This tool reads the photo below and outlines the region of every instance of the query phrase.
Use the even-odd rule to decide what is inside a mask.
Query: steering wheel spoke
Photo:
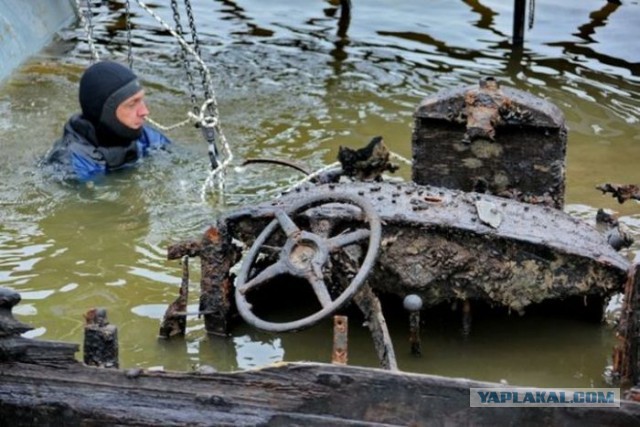
[[[360,241],[369,238],[371,233],[370,230],[364,229],[358,229],[358,230],[351,232],[338,235],[331,238],[327,239],[327,246],[330,252],[340,248]]]
[[[294,222],[287,214],[287,213],[282,210],[277,210],[275,213],[276,218],[281,227],[285,233],[286,237],[289,238],[295,235],[300,232],[299,228]]]
[[[237,287],[237,291],[244,295],[251,290],[259,287],[270,280],[280,275],[288,272],[288,269],[285,263],[279,260],[278,262],[269,266],[247,282]]]
[[[322,277],[319,277],[314,274],[311,274],[306,277],[313,289],[323,309],[331,306],[333,301],[326,285]]]

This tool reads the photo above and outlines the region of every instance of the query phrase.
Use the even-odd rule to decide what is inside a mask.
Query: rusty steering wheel
[[[364,283],[375,262],[381,242],[381,221],[373,206],[365,199],[347,194],[332,193],[314,196],[296,203],[286,212],[280,208],[275,211],[275,218],[261,233],[254,242],[247,254],[236,279],[235,292],[235,302],[241,316],[249,324],[259,329],[271,332],[295,331],[309,327],[335,312],[347,303],[358,291]],[[252,306],[247,300],[246,295],[273,279],[284,274],[304,279],[311,285],[321,305],[321,309],[306,317],[288,322],[270,322],[257,317],[252,310]],[[308,209],[331,203],[336,203],[352,205],[360,208],[369,228],[362,228],[327,238],[299,228],[292,219],[295,214],[302,213]],[[324,279],[323,268],[329,259],[331,253],[343,247],[356,243],[368,239],[368,248],[359,270],[349,284],[337,298],[333,301]],[[279,225],[286,237],[286,241],[280,249],[278,260],[250,279],[249,276],[260,250],[268,239],[276,230]]]

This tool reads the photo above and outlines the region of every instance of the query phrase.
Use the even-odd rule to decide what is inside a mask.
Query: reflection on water
[[[4,155],[0,157],[0,285],[20,290],[23,300],[16,313],[37,328],[29,336],[82,342],[83,313],[92,306],[106,306],[111,322],[119,327],[121,365],[185,370],[208,364],[220,370],[244,369],[281,360],[330,360],[331,339],[329,323],[295,335],[272,336],[240,326],[232,339],[205,336],[201,319],[190,316],[186,340],[158,341],[156,335],[165,306],[176,297],[181,275],[180,264],[166,260],[166,248],[177,241],[197,237],[222,212],[242,204],[259,202],[302,177],[288,168],[260,166],[238,167],[248,157],[291,158],[315,169],[334,162],[339,145],[358,146],[381,134],[394,152],[410,158],[412,115],[421,98],[442,89],[475,83],[481,76],[492,75],[500,82],[553,101],[564,111],[569,131],[567,167],[567,211],[590,222],[600,207],[621,212],[621,222],[640,237],[640,217],[637,203],[619,204],[593,189],[602,182],[640,183],[636,159],[640,158],[640,73],[636,26],[640,19],[640,3],[632,0],[619,5],[599,0],[536,1],[534,28],[526,30],[524,47],[515,48],[510,44],[512,2],[486,1],[356,1],[347,27],[341,17],[337,1],[320,2],[193,0],[203,58],[211,68],[223,127],[237,161],[226,175],[224,204],[213,193],[203,202],[201,193],[208,169],[207,148],[198,130],[185,126],[170,132],[175,148],[143,163],[139,169],[114,176],[91,187],[67,187],[47,181],[38,173],[36,163],[60,134],[65,120],[77,110],[76,85],[90,54],[81,28],[64,31],[57,43],[18,71],[0,89],[0,135]],[[401,369],[405,370],[539,385],[582,386],[603,384],[601,375],[610,358],[613,336],[608,326],[531,316],[478,320],[469,339],[461,338],[457,322],[428,321],[423,328],[425,355],[419,359],[409,356],[403,317],[391,322]],[[191,108],[190,90],[177,43],[133,2],[133,65],[145,83],[154,120],[164,124],[180,122]],[[94,2],[95,37],[101,56],[127,61],[125,1]],[[350,326],[350,364],[377,366],[368,332],[355,321]],[[191,263],[191,303],[198,296],[199,267]],[[156,2],[153,9],[168,22],[173,22],[169,2]],[[202,97],[197,70],[191,62],[197,98]],[[411,171],[404,165],[397,175],[408,180]]]

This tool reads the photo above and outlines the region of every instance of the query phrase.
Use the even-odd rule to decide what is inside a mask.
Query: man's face
[[[116,109],[116,118],[124,125],[132,129],[140,129],[143,125],[149,112],[144,101],[144,90],[140,90],[139,92],[123,101]]]

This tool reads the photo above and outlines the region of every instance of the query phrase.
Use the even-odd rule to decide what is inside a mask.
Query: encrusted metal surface
[[[470,193],[409,183],[350,183],[313,186],[299,189],[270,202],[236,210],[223,219],[235,237],[249,244],[273,217],[275,208],[285,208],[308,197],[320,194],[343,193],[358,195],[370,199],[384,224],[381,252],[375,269],[369,280],[374,289],[403,296],[414,292],[424,299],[425,304],[434,304],[455,299],[483,299],[519,310],[530,304],[548,299],[580,295],[608,295],[622,288],[629,262],[608,245],[602,234],[589,225],[561,211],[544,206],[528,204],[484,194]],[[335,205],[306,212],[310,222],[319,224],[347,222],[353,211],[346,206]]]
[[[485,192],[516,200],[562,208],[564,203],[565,181],[565,165],[567,134],[562,111],[550,102],[523,91],[507,87],[501,87],[493,78],[485,78],[477,85],[441,91],[424,99],[416,109],[414,130],[412,137],[413,162],[412,181],[422,185],[433,185],[466,191]]]

